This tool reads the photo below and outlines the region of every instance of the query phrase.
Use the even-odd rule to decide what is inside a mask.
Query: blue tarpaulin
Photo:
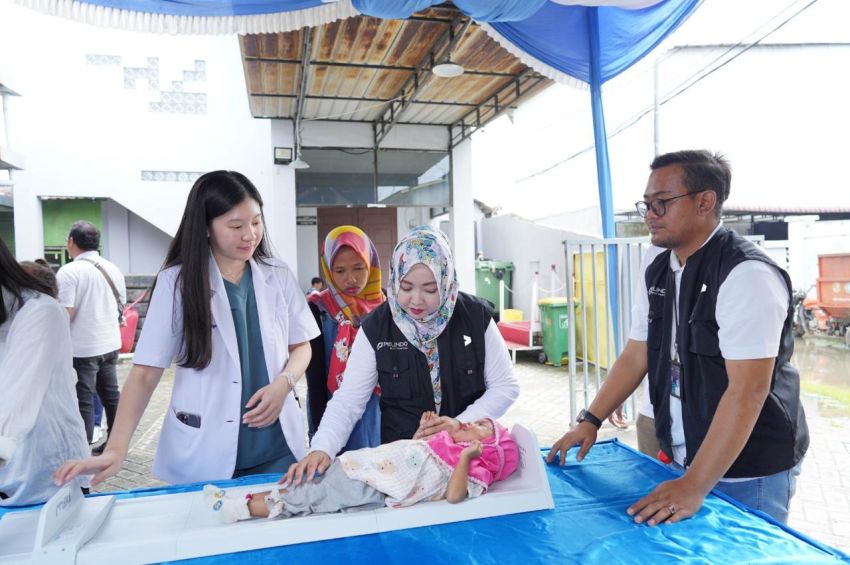
[[[492,22],[489,26],[519,48],[541,62],[582,82],[591,83],[591,61],[595,58],[599,61],[600,71],[599,80],[601,85],[621,73],[654,49],[664,38],[681,25],[699,4],[701,0],[666,0],[655,5],[637,10],[609,7],[565,6],[548,1],[532,16],[522,21]],[[598,54],[592,52],[591,41],[593,30],[598,30],[599,41]]]
[[[522,21],[532,16],[546,4],[548,0],[456,0],[452,3],[461,11],[475,20],[488,22],[503,21]],[[441,0],[352,0],[353,6],[360,12],[370,16],[388,19],[405,19],[414,13],[441,3]]]
[[[310,9],[321,6],[325,3],[321,0],[190,0],[79,0],[81,4],[90,4],[120,10],[157,14],[164,14],[178,16],[203,17],[218,17],[268,14]]]
[[[597,61],[599,66],[598,82],[602,84],[627,69],[655,48],[664,38],[681,25],[699,4],[701,0],[666,0],[638,9],[629,9],[615,5],[628,6],[629,2],[614,2],[607,6],[564,5],[553,1],[539,0],[455,0],[454,5],[473,20],[489,23],[488,31],[494,31],[521,52],[556,71],[590,85],[595,80],[591,73],[593,61]],[[434,0],[352,0],[353,8],[366,15],[382,18],[406,18],[416,12],[441,2]],[[598,36],[597,49],[592,48],[593,35]]]
[[[643,564],[651,562],[720,564],[725,563],[850,563],[850,556],[821,544],[723,496],[710,495],[697,515],[680,523],[655,527],[635,524],[624,510],[660,482],[675,477],[674,473],[659,463],[615,441],[597,443],[582,463],[576,463],[572,454],[564,468],[548,465],[547,472],[555,503],[555,509],[325,541],[189,560],[182,563],[233,564],[308,563],[320,559],[342,563],[412,564],[417,563],[524,563]],[[119,494],[122,498],[191,491],[201,489],[201,483]],[[219,483],[223,486],[265,483],[275,480],[278,476],[265,475]]]

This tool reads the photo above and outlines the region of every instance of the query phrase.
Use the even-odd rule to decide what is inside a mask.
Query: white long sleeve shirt
[[[361,418],[373,390],[378,383],[378,374],[374,349],[364,331],[360,331],[355,338],[346,367],[342,384],[328,404],[319,428],[311,441],[311,451],[321,451],[333,457],[343,448],[357,421]],[[509,353],[495,323],[491,320],[484,336],[485,346],[485,356],[484,375],[486,392],[455,418],[462,422],[472,422],[486,417],[499,419],[519,396],[519,385],[514,373]]]
[[[67,311],[55,300],[43,294],[24,291],[24,305],[12,310],[13,296],[5,290],[0,291],[9,316],[0,328],[0,438],[0,489],[8,498],[0,501],[0,506],[19,505],[43,502],[59,489],[53,484],[52,473],[66,460],[86,457],[90,454],[75,392],[76,377],[72,365],[72,350]]]

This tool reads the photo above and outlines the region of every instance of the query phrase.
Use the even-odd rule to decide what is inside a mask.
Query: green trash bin
[[[561,367],[562,359],[569,354],[569,314],[567,297],[552,297],[539,300],[543,346],[545,356],[540,362],[550,361],[555,367]]]
[[[506,287],[510,288],[512,283],[512,274],[514,267],[513,262],[500,261],[478,260],[476,263],[476,294],[479,298],[483,298],[490,301],[498,310],[499,306],[499,281],[504,280]],[[512,294],[506,288],[504,309],[508,309],[512,307]]]

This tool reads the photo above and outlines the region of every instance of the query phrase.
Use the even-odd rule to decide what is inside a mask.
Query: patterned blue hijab
[[[421,226],[414,229],[397,244],[393,253],[390,269],[390,282],[388,290],[388,301],[394,321],[409,342],[415,346],[427,357],[436,406],[438,413],[442,399],[439,368],[439,357],[437,347],[437,339],[444,330],[452,316],[458,295],[458,283],[452,253],[448,239],[441,231],[425,226]],[[398,295],[401,281],[416,264],[423,264],[431,270],[437,283],[440,300],[438,309],[419,321],[412,317],[398,304]]]

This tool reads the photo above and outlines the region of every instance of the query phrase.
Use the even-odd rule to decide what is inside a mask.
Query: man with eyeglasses
[[[684,475],[663,483],[626,509],[636,522],[651,525],[677,522],[696,514],[712,487],[784,523],[809,438],[799,391],[799,374],[789,362],[794,349],[791,328],[791,284],[788,275],[752,243],[722,225],[720,210],[730,191],[731,169],[724,157],[705,151],[681,151],[655,157],[643,200],[635,204],[650,231],[652,246],[645,259],[645,275],[639,283],[629,340],[590,407],[579,415],[578,424],[557,441],[546,458],[551,463],[557,454],[563,466],[566,450],[580,443],[577,460],[581,461],[595,442],[601,422],[634,392],[647,372],[661,459]]]

